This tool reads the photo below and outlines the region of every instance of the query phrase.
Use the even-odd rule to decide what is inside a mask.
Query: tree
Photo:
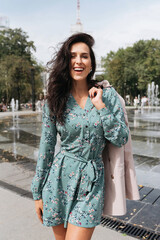
[[[119,49],[117,53],[111,52],[108,54],[106,60],[104,57],[103,60],[102,60],[104,68],[106,68],[105,75],[106,79],[109,80],[110,84],[112,84],[123,97],[125,93],[124,90],[124,83],[125,85],[124,76],[124,49]]]
[[[146,94],[147,89],[146,88],[147,85],[153,81],[157,84],[159,84],[160,80],[160,71],[159,67],[160,61],[160,41],[152,39],[153,40],[144,41],[140,41],[135,44],[134,44],[133,48],[137,51],[137,55],[140,52],[139,56],[136,63],[136,70],[138,77],[138,89],[143,93],[141,94]]]
[[[125,49],[124,60],[124,83],[125,81],[124,88],[125,89],[124,91],[125,93],[123,97],[125,97],[125,95],[130,95],[132,100],[133,96],[137,96],[139,92],[138,89],[138,78],[137,73],[135,69],[135,67],[136,57],[134,52],[131,47],[129,47]]]
[[[32,52],[36,50],[33,41],[28,41],[28,35],[20,29],[8,29],[6,30],[0,31],[0,88],[0,94],[5,100],[7,104],[10,102],[11,98],[19,99],[19,103],[29,101],[31,98],[32,91],[31,74],[31,69],[35,69],[35,82],[36,90],[38,90],[38,94],[42,89],[42,85],[41,72],[45,69],[41,65],[37,63],[33,57]]]
[[[0,59],[1,59],[6,56],[11,55],[22,56],[29,60],[31,62],[32,51],[36,51],[33,41],[28,41],[29,36],[25,33],[27,32],[22,31],[22,29],[7,29],[0,31]]]
[[[120,94],[124,97],[129,94],[132,99],[140,93],[142,95],[146,95],[147,91],[147,85],[153,81],[160,86],[160,40],[151,39],[153,40],[141,40],[135,43],[133,47],[129,47],[125,49],[120,49],[116,52],[111,51],[107,56],[102,58],[103,65],[105,69],[105,76],[108,81],[113,85]]]

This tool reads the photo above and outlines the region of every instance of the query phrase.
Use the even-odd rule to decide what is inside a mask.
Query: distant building
[[[105,70],[102,66],[102,64],[101,59],[97,59],[96,62],[96,70],[94,76],[95,79],[100,76],[104,75]]]
[[[3,29],[9,28],[9,18],[5,16],[0,16],[0,30],[5,30]]]

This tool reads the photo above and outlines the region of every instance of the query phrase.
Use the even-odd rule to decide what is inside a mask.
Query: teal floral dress
[[[65,229],[68,222],[74,225],[89,228],[93,227],[100,224],[101,217],[104,203],[104,165],[102,159],[102,152],[107,140],[119,147],[126,143],[128,139],[128,129],[125,123],[123,111],[118,97],[116,91],[111,86],[103,90],[103,101],[107,107],[97,110],[93,105],[89,96],[84,109],[79,106],[71,93],[66,104],[66,109],[64,113],[65,119],[65,124],[61,125],[56,121],[55,117],[50,117],[48,105],[46,103],[43,110],[43,116],[42,133],[36,170],[31,187],[34,200],[43,199],[43,225],[48,226],[55,226],[64,223]],[[54,151],[56,142],[58,132],[61,138],[61,147],[59,152],[54,157]]]

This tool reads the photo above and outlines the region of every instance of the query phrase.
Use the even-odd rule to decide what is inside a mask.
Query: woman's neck
[[[72,95],[77,96],[81,98],[81,97],[88,96],[88,85],[86,80],[85,82],[79,81],[80,82],[76,81],[73,80],[72,88],[71,91]]]

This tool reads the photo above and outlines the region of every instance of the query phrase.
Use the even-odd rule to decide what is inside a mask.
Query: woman
[[[44,107],[43,114],[43,119],[42,134],[38,159],[35,176],[32,182],[32,190],[38,216],[43,225],[48,226],[52,226],[56,240],[90,240],[95,227],[100,224],[101,217],[104,203],[104,165],[102,159],[102,152],[107,140],[116,146],[120,147],[126,143],[128,138],[128,129],[125,123],[123,111],[118,97],[114,89],[110,87],[103,90],[96,87],[95,83],[91,80],[94,74],[96,65],[95,58],[92,48],[94,40],[90,35],[83,33],[78,33],[68,38],[63,44],[53,61],[48,85],[47,101]],[[61,149],[54,157],[54,152],[57,132],[61,137]]]

